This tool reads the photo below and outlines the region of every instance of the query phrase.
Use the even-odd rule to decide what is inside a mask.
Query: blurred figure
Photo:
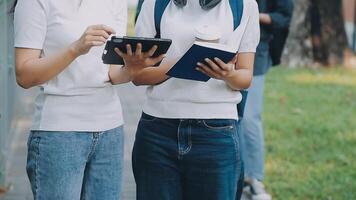
[[[313,54],[314,65],[318,66],[322,65],[323,66],[328,65],[328,56],[326,51],[322,44],[322,25],[320,11],[318,4],[316,0],[310,0],[310,5],[308,9],[307,17],[310,24],[310,33],[312,38]]]
[[[356,50],[356,31],[355,27],[356,19],[355,11],[356,9],[356,5],[355,0],[343,0],[343,14],[344,20],[345,32],[347,37],[348,45],[349,48],[345,50],[344,55],[344,65],[347,67],[351,68],[355,68],[356,66],[356,58],[355,54]]]
[[[350,48],[355,52],[356,50],[356,43],[355,38],[356,40],[355,29],[355,0],[343,0],[343,13],[345,24],[345,29],[349,47]]]
[[[245,185],[244,192],[254,200],[271,200],[271,195],[267,193],[262,182],[264,178],[264,136],[261,116],[263,108],[263,96],[265,79],[265,75],[272,64],[272,61],[270,51],[270,43],[274,37],[273,32],[277,29],[286,29],[289,27],[292,15],[293,8],[293,4],[292,0],[257,0],[259,6],[260,14],[261,40],[257,49],[254,70],[254,76],[247,100],[245,115],[242,121],[241,128],[242,151],[245,164]]]

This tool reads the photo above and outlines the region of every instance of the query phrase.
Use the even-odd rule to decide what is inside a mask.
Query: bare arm
[[[41,50],[32,49],[16,48],[15,52],[16,66],[16,79],[18,84],[22,87],[26,89],[30,88],[34,86],[40,85],[46,82],[54,77],[62,71],[68,66],[75,60],[77,56],[75,52],[70,48],[63,51],[54,56],[46,58],[40,58]]]
[[[236,90],[240,90],[249,88],[250,85],[252,80],[253,74],[253,68],[255,56],[255,53],[240,53],[242,54],[238,54],[237,58],[236,69],[230,79],[230,77],[229,77],[225,80],[228,85],[233,89]]]
[[[110,34],[114,33],[113,29],[104,25],[93,25],[95,26],[90,26],[78,40],[62,51],[52,56],[41,58],[40,56],[42,50],[35,49],[17,48],[15,49],[16,69],[16,77],[18,84],[22,87],[27,89],[35,86],[40,85],[50,80],[56,76],[60,73],[72,63],[76,58],[89,52],[90,49],[95,46],[100,46],[105,44],[106,40]]]
[[[177,61],[176,59],[172,60],[168,60],[166,59],[157,67],[152,67],[146,68],[139,72],[133,81],[134,84],[138,86],[139,85],[155,85],[163,82],[169,78],[166,74]]]

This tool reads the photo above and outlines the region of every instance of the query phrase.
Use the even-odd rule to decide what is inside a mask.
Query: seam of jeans
[[[35,141],[36,143],[35,148],[36,148],[35,165],[35,181],[34,179],[35,183],[35,200],[40,199],[39,196],[40,192],[39,194],[39,190],[40,180],[38,176],[39,176],[38,170],[39,172],[39,167],[40,151],[40,138],[39,138]]]
[[[96,147],[100,136],[100,132],[93,132],[92,135],[93,139],[92,137],[92,143],[90,149],[90,151],[87,158],[87,161],[89,161],[95,152]]]
[[[188,148],[182,151],[181,152],[182,155],[184,155],[188,153],[191,149],[192,148],[191,133],[191,125],[189,124],[188,130],[189,128],[188,135]]]
[[[234,129],[233,140],[234,140],[235,150],[236,158],[236,162],[241,162],[240,150],[239,145],[240,145],[239,143],[238,128],[239,128],[237,123],[235,122],[233,125]],[[238,167],[237,163],[236,165],[236,168]],[[239,169],[237,169],[235,169],[237,170]]]
[[[182,119],[179,123],[177,133],[177,141],[178,139],[177,143],[178,145],[177,144],[178,148],[178,159],[181,159],[180,150],[180,129],[182,121]]]
[[[231,125],[219,127],[214,127],[207,124],[206,120],[202,120],[202,124],[207,128],[213,130],[223,130],[225,129],[230,130],[234,128],[234,125]]]

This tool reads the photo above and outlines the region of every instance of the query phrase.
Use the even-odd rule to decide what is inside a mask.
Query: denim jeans
[[[35,200],[116,200],[120,199],[123,162],[123,128],[119,127],[108,131],[100,132],[60,132],[32,131],[28,141],[28,150],[27,171]]]
[[[257,179],[262,181],[264,177],[264,136],[262,122],[263,98],[265,76],[261,75],[262,76],[254,76],[253,79],[252,84],[249,90],[248,96],[245,108],[245,113],[244,117],[241,122],[241,148],[244,162],[245,176],[248,177]]]
[[[239,137],[237,131],[238,127],[237,120],[221,119],[163,119],[143,114],[140,120],[136,134],[136,138],[133,150],[133,169],[137,187],[137,200],[197,200],[201,199],[208,200],[234,200],[236,196],[237,186],[238,180],[243,172],[241,159]]]

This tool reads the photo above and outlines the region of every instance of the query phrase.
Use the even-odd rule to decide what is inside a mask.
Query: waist
[[[94,90],[92,93],[84,95],[59,95],[47,94],[43,92],[40,93],[35,102],[35,112],[32,130],[63,131],[105,131],[120,125],[123,123],[121,106],[119,98],[113,88],[109,87],[109,88]]]
[[[149,99],[145,103],[143,111],[148,114],[157,117],[161,118],[174,119],[238,119],[237,104],[233,103],[202,103],[184,102],[164,101]]]

